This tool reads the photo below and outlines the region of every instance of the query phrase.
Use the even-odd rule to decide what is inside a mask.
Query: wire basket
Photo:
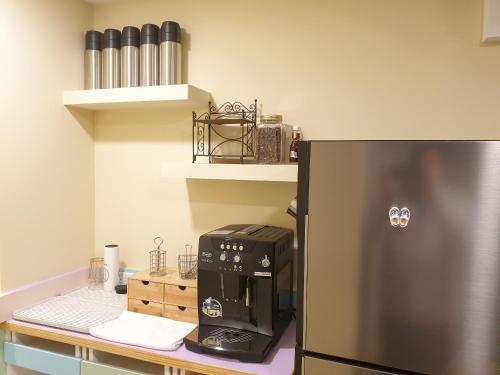
[[[150,256],[150,276],[162,276],[166,275],[166,250],[161,250],[160,247],[163,243],[163,239],[160,237],[156,237],[153,242],[157,245],[157,249],[153,250],[149,252]]]
[[[197,255],[187,254],[189,255],[179,255],[178,258],[179,276],[180,274],[181,279],[197,279]]]
[[[178,256],[178,262],[179,274],[182,279],[197,279],[197,255],[192,255],[192,245],[186,243],[185,248],[185,254]]]

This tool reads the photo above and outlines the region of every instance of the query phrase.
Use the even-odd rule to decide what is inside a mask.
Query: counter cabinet
[[[8,331],[3,343],[3,357],[6,364],[42,373],[58,375],[143,375],[185,374],[194,375],[195,373],[167,366],[109,353],[77,345],[73,345],[20,333]]]

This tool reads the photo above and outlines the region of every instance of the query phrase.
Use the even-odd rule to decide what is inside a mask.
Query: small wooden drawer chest
[[[128,310],[131,311],[164,317],[172,319],[194,323],[198,323],[197,292],[197,280],[184,280],[180,278],[176,269],[168,268],[167,275],[159,277],[150,275],[148,271],[139,272],[129,277],[128,282]]]

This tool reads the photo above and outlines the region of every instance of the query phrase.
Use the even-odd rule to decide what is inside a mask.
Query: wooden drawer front
[[[197,288],[182,286],[177,285],[165,284],[165,297],[164,302],[168,304],[188,307],[197,308]]]
[[[163,310],[163,305],[162,303],[143,300],[139,300],[128,298],[128,310],[134,312],[158,316],[162,316]]]
[[[83,360],[81,364],[81,374],[84,375],[147,375],[144,373],[130,370],[122,368],[109,365],[101,364],[87,361]]]
[[[193,308],[175,305],[165,304],[164,307],[164,311],[163,316],[167,318],[181,321],[194,323],[198,324],[198,313],[197,309]]]
[[[80,373],[81,359],[28,346],[6,342],[4,345],[4,359],[6,363],[35,371],[47,374],[79,375]]]
[[[128,294],[129,298],[150,301],[158,302],[162,303],[164,299],[164,284],[146,281],[137,280],[133,279],[129,279],[128,286]]]

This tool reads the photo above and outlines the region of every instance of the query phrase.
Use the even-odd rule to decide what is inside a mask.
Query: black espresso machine
[[[187,349],[200,353],[209,353],[230,356],[245,362],[262,362],[272,347],[278,340],[292,318],[293,262],[292,248],[293,240],[293,231],[289,229],[260,225],[239,224],[226,226],[201,236],[199,241],[198,264],[198,306],[199,326],[184,339]]]

